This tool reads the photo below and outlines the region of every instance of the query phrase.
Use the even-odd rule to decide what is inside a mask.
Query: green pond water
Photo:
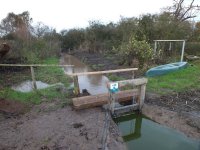
[[[161,125],[157,123],[152,121],[143,115],[130,114],[128,115],[116,118],[114,120],[117,124],[122,134],[123,138],[127,145],[128,150],[200,150],[200,140],[194,140],[187,137],[183,134],[175,130]]]

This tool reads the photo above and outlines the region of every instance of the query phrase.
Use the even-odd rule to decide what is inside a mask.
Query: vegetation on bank
[[[4,87],[1,88],[0,93],[0,98],[2,98],[14,100],[18,100],[24,102],[30,102],[36,104],[37,104],[43,101],[47,101],[57,99],[61,100],[64,103],[68,103],[70,102],[66,91],[68,86],[69,86],[69,79],[64,73],[63,69],[59,67],[38,67],[34,69],[35,73],[36,81],[41,81],[48,84],[59,84],[54,86],[43,89],[39,89],[34,91],[25,93],[26,92],[19,92],[12,89],[11,88],[12,84],[7,81],[1,77],[1,81],[4,80]],[[22,73],[24,74],[22,75],[28,77],[22,79],[27,79],[31,80],[31,76],[30,71],[23,72],[18,72],[18,76],[15,72],[15,78],[14,80],[22,81],[21,76]],[[49,58],[42,61],[41,60],[41,64],[58,64],[60,59],[56,58]],[[8,73],[12,76],[12,72]],[[25,81],[27,80],[22,80]]]
[[[200,61],[196,61],[190,63],[187,68],[161,76],[152,77],[148,78],[147,91],[160,94],[167,94],[175,92],[183,92],[189,90],[191,90],[200,89],[200,76],[199,78],[200,72]]]

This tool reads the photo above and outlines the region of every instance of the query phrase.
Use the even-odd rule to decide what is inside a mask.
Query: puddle
[[[116,118],[114,120],[118,126],[122,134],[123,138],[126,143],[128,150],[200,150],[200,141],[194,140],[187,137],[183,134],[175,130],[161,125],[148,119],[148,118],[142,115],[131,114],[129,115],[128,115]]]
[[[14,86],[12,86],[12,89],[17,91],[24,92],[29,92],[33,91],[33,88],[32,81],[24,81],[26,82],[22,82],[21,84]],[[46,83],[40,81],[36,81],[37,89],[43,89],[49,87],[50,85]]]

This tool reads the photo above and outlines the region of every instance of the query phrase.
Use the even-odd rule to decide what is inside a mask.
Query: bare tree
[[[38,22],[36,26],[33,28],[33,32],[36,36],[38,38],[42,38],[46,33],[50,32],[50,28],[46,25],[41,22]]]
[[[197,16],[200,12],[200,6],[194,2],[196,1],[194,0],[188,0],[189,4],[186,5],[186,0],[173,0],[173,6],[168,7],[167,10],[173,15],[175,20],[183,22],[183,21],[193,18],[197,17]]]

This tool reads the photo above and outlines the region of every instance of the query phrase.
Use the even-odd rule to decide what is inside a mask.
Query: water
[[[24,92],[29,92],[33,91],[33,85],[32,81],[26,81],[22,82],[22,83],[18,85],[12,86],[12,89],[17,91]],[[36,81],[36,82],[37,89],[43,89],[49,87],[49,84],[39,81]]]
[[[123,136],[123,138],[126,143],[128,150],[200,150],[200,141],[194,140],[187,137],[183,134],[175,130],[161,125],[148,119],[147,117],[141,115],[131,114],[129,115],[124,116],[114,119],[114,120],[117,124]]]
[[[106,86],[106,82],[108,81],[107,77],[106,77],[102,75],[84,75],[82,76],[78,76],[79,85],[80,89],[81,92],[83,88],[84,89],[87,89],[90,94],[93,95],[104,93],[106,93],[108,92]],[[76,58],[72,56],[67,54],[63,54],[62,58],[60,63],[64,65],[74,65],[74,72],[76,73],[83,72],[87,72],[92,71],[91,69],[79,60]],[[66,74],[72,73],[73,71],[73,67],[65,67],[64,70]]]

